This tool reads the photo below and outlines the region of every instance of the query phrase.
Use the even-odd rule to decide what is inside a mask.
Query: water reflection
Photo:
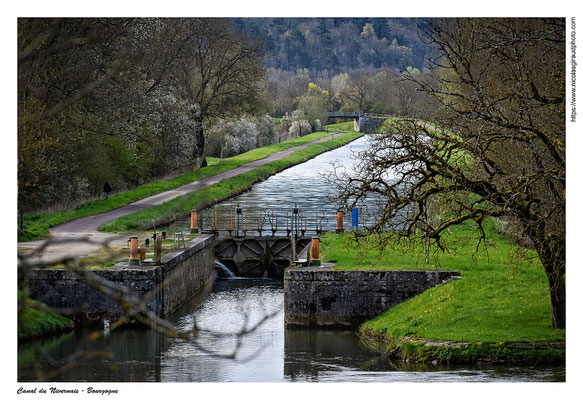
[[[290,381],[331,382],[437,382],[536,381],[565,381],[565,367],[439,367],[394,362],[381,355],[370,351],[360,344],[357,335],[353,331],[284,329],[283,313],[279,312],[256,330],[244,337],[238,359],[260,352],[248,362],[212,356],[209,352],[222,355],[229,354],[237,342],[231,337],[217,339],[208,333],[200,333],[195,343],[164,336],[151,329],[127,329],[114,331],[108,336],[92,341],[86,333],[71,333],[37,342],[42,349],[55,360],[65,359],[78,351],[107,352],[111,359],[86,360],[52,380],[76,382],[275,382]],[[245,312],[250,326],[264,315],[282,309],[283,297],[283,281],[267,279],[230,279],[219,281],[214,290],[202,304],[185,304],[171,319],[185,329],[191,329],[195,321],[200,328],[224,333],[237,331],[243,325]],[[18,381],[31,381],[35,379],[36,366],[45,373],[55,370],[46,361],[36,364],[34,350],[30,344],[19,346],[18,357]]]
[[[59,367],[67,365],[66,361],[78,355],[86,355],[76,362],[71,369],[66,370],[51,380],[69,382],[133,382],[160,381],[160,370],[159,355],[165,351],[167,338],[153,330],[145,329],[125,329],[112,332],[111,336],[92,339],[90,332],[85,331],[66,334],[60,337],[43,340],[36,342],[50,358],[62,362]],[[48,374],[55,372],[58,368],[50,365],[46,359],[39,355],[35,354],[35,350],[31,344],[19,345],[18,356],[18,381],[32,381],[36,379],[37,373]]]
[[[356,371],[364,372],[369,371],[390,371],[394,369],[387,358],[370,352],[360,345],[358,338],[353,331],[298,329],[285,329],[285,363],[284,370],[286,379],[293,381],[318,381],[337,380],[333,377],[340,375],[344,376]],[[306,359],[312,362],[306,363]],[[340,353],[337,349],[342,349]]]
[[[238,336],[228,336],[218,339],[208,332],[202,332],[198,335],[196,344],[174,339],[167,350],[162,356],[162,381],[231,381],[248,382],[281,381],[283,374],[283,282],[279,280],[257,279],[232,279],[218,281],[214,290],[204,303],[182,316],[174,316],[178,325],[184,329],[191,329],[195,320],[199,329],[226,334],[235,334],[243,328],[250,328],[256,325],[264,316],[276,314],[260,325],[260,329],[245,335],[237,352],[234,360],[217,357],[230,355],[236,349]],[[244,362],[240,361],[250,357],[250,361]]]

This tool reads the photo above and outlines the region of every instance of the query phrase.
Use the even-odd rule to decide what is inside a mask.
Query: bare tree
[[[352,76],[350,78],[342,94],[344,98],[361,112],[369,112],[374,106],[376,98],[376,90],[377,88],[374,79],[374,77],[361,71],[356,73]]]
[[[224,19],[203,18],[193,19],[164,20],[165,24],[178,24],[177,32],[184,38],[172,78],[194,106],[195,111],[193,117],[196,123],[196,128],[194,133],[195,143],[194,155],[199,159],[199,163],[204,163],[204,125],[210,118],[223,116],[234,111],[251,111],[261,98],[260,94],[264,72],[260,59],[262,48],[260,41],[237,31],[233,23]]]
[[[371,196],[381,196],[385,201],[376,221],[366,233],[378,235],[384,245],[399,239],[429,240],[440,249],[446,248],[442,235],[449,227],[469,221],[477,225],[480,240],[486,239],[483,224],[488,217],[507,217],[516,222],[523,235],[529,238],[537,252],[548,279],[552,309],[552,327],[565,328],[565,36],[565,19],[447,19],[429,21],[426,37],[441,51],[441,57],[432,60],[433,73],[425,81],[410,75],[409,80],[442,105],[434,120],[437,128],[413,119],[397,121],[387,135],[375,137],[371,149],[361,155],[362,161],[356,173],[339,183],[342,202],[353,204]]]

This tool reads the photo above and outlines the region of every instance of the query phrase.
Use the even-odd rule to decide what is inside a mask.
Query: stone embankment
[[[332,263],[324,263],[322,267],[299,267],[286,269],[284,277],[284,290],[285,324],[289,327],[357,327],[362,323],[383,313],[400,303],[437,285],[461,278],[456,271],[336,271]],[[407,336],[400,338],[389,337],[385,331],[377,332],[361,329],[359,333],[363,344],[373,350],[402,361],[436,364],[466,364],[565,365],[565,342],[523,342],[477,343],[436,340]]]
[[[214,273],[214,235],[202,235],[185,244],[186,248],[172,251],[162,257],[160,265],[129,265],[129,262],[121,262],[105,269],[90,270],[94,278],[84,276],[83,271],[73,272],[63,269],[32,269],[25,274],[21,273],[19,279],[28,285],[30,297],[46,304],[55,310],[77,321],[115,320],[124,314],[119,302],[114,300],[117,292],[143,300],[149,311],[160,317],[167,316],[191,298],[199,293],[212,278]]]
[[[369,330],[361,330],[360,335],[363,343],[372,350],[377,351],[388,356],[405,362],[428,363],[435,365],[450,364],[464,364],[468,365],[491,364],[536,365],[565,365],[566,346],[564,341],[550,342],[510,342],[488,343],[478,342],[474,343],[443,340],[433,340],[417,337],[405,336],[401,338],[392,338],[383,333],[375,333]]]
[[[398,304],[434,286],[460,278],[459,272],[452,271],[335,271],[332,264],[323,264],[323,267],[299,267],[286,269],[284,277],[284,292],[285,322],[287,326],[317,327],[321,326],[338,327],[356,327],[365,321],[383,313]]]

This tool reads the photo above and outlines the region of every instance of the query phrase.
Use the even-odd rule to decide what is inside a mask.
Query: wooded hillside
[[[367,69],[388,67],[403,71],[408,65],[420,70],[427,65],[427,58],[434,48],[422,41],[417,24],[422,27],[426,26],[426,21],[404,18],[239,18],[234,21],[240,28],[254,35],[264,37],[267,54],[263,58],[266,67],[290,71],[306,68],[314,76],[330,76],[339,72],[348,72],[358,69]]]

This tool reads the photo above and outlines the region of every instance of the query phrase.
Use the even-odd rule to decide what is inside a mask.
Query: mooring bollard
[[[156,241],[156,259],[155,257],[156,264],[160,264],[161,259],[162,245],[162,238],[161,236],[157,236]]]
[[[311,247],[311,257],[310,264],[313,266],[320,266],[321,262],[319,254],[319,239],[318,237],[314,237],[312,238]]]
[[[342,233],[344,232],[343,223],[343,212],[340,210],[338,210],[337,213],[337,222],[336,233]]]
[[[138,238],[137,236],[134,236],[130,237],[130,253],[129,264],[132,265],[137,265],[139,264],[138,253]]]
[[[292,220],[292,229],[294,236],[298,236],[299,228],[299,210],[296,203],[293,209]]]
[[[197,211],[195,210],[191,210],[191,221],[190,232],[193,233],[198,233],[198,226]]]

